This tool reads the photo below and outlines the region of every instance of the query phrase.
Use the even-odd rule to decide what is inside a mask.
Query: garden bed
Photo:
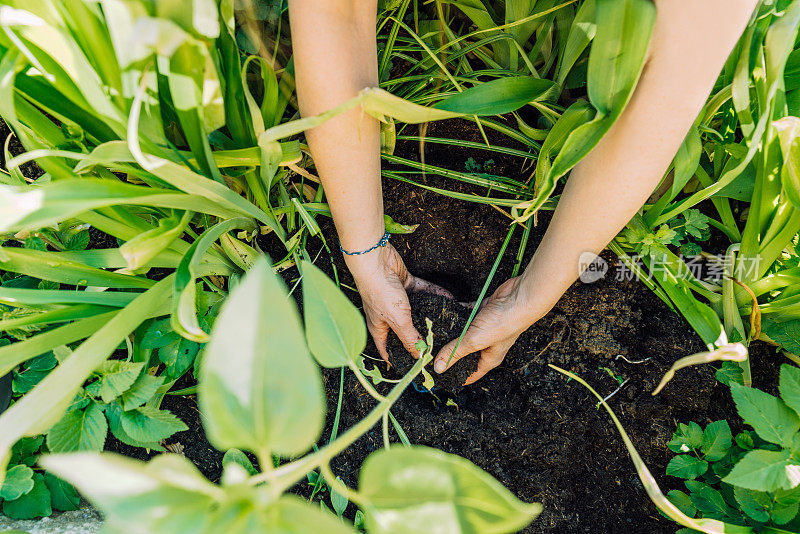
[[[683,487],[681,481],[663,474],[671,455],[666,446],[678,422],[696,421],[702,425],[721,418],[736,420],[728,389],[716,381],[710,366],[681,370],[658,396],[650,395],[666,371],[677,358],[705,349],[689,326],[639,281],[615,279],[617,259],[607,251],[602,256],[610,263],[609,276],[593,284],[575,283],[552,311],[519,339],[502,365],[474,385],[463,388],[448,405],[446,392],[425,393],[409,388],[392,410],[412,443],[428,445],[469,459],[490,473],[523,500],[543,502],[544,512],[523,532],[672,533],[676,524],[662,517],[650,503],[616,430],[586,389],[547,367],[548,362],[579,374],[605,396],[616,390],[621,379],[628,382],[609,402],[664,490]],[[399,223],[420,225],[412,234],[393,236],[392,241],[412,272],[442,285],[466,302],[477,298],[508,230],[509,219],[490,207],[447,198],[398,181],[384,181],[386,210]],[[162,406],[176,414],[191,428],[169,439],[212,480],[220,477],[222,455],[206,441],[194,397],[167,397]],[[377,426],[331,463],[335,473],[354,486],[365,456],[383,445]],[[351,373],[346,372],[340,430],[361,419],[375,404]],[[426,162],[450,168],[462,167],[468,158],[486,158],[481,151],[449,148],[445,150],[426,145]],[[439,326],[465,314],[454,301],[436,315],[431,301],[415,308],[415,322],[422,325],[425,313]],[[516,232],[491,284],[490,291],[511,275],[521,232]],[[330,417],[323,438],[329,436],[339,392],[339,370],[324,370]],[[434,135],[470,138],[478,135],[466,122],[434,125]],[[418,182],[468,193],[469,187],[431,175],[414,177]],[[491,155],[497,173],[514,177],[520,160]],[[543,212],[531,234],[525,263],[546,230],[549,214]],[[753,344],[755,371],[774,377],[777,373],[759,356],[760,344]],[[111,448],[144,459],[146,452],[119,444],[109,435]],[[340,257],[334,259],[343,286],[355,287]],[[418,157],[417,143],[404,143],[397,148],[406,158]],[[458,324],[443,339],[435,339],[436,348],[461,332]],[[324,252],[316,264],[332,275],[331,264]],[[337,243],[332,224],[322,224],[329,243]],[[370,340],[365,354],[376,359],[378,355]],[[345,288],[345,293],[359,306],[358,294]],[[287,281],[296,279],[296,270],[284,272]],[[380,364],[383,376],[398,377]],[[281,249],[264,244],[275,257]],[[308,495],[311,489],[298,486],[295,491]],[[320,245],[308,244],[312,257]],[[382,383],[376,388],[384,394],[389,388]]]

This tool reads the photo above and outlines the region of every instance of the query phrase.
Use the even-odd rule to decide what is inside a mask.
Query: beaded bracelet
[[[388,243],[390,234],[387,230],[377,244],[365,250],[361,251],[350,252],[345,250],[340,243],[340,249],[343,254],[351,256],[362,255],[370,252],[378,248],[386,246]]]

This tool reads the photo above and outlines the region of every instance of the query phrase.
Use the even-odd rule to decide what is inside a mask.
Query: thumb
[[[459,338],[454,339],[443,347],[436,356],[434,363],[434,370],[438,373],[443,373],[462,358],[480,349],[474,343],[474,337],[468,330],[459,344]]]

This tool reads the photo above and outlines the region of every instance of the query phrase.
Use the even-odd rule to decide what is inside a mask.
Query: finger
[[[423,292],[441,296],[451,299],[455,299],[452,293],[438,285],[414,276],[410,276],[406,286],[407,291],[416,292]]]
[[[476,305],[476,301],[469,301],[471,302],[463,301],[459,301],[458,304],[464,307],[469,309],[473,309]]]
[[[490,371],[500,365],[504,359],[508,349],[506,348],[489,347],[491,348],[482,351],[481,357],[478,363],[476,371],[471,374],[464,383],[465,386],[473,383],[482,378]]]
[[[434,370],[438,373],[443,373],[458,361],[465,356],[479,350],[473,343],[469,330],[459,344],[457,337],[442,348],[437,355],[434,362]]]
[[[423,339],[417,330],[413,325],[410,314],[407,314],[393,325],[392,329],[400,340],[407,351],[416,359],[418,359],[420,355],[420,351],[416,348],[416,344]]]
[[[389,327],[386,323],[382,323],[381,325],[371,326],[368,329],[372,337],[381,358],[388,364],[390,363],[388,353],[386,348],[387,344]]]

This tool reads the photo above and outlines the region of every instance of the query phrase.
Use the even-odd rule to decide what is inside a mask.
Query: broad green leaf
[[[370,455],[362,467],[359,482],[359,490],[366,502],[362,508],[365,512],[369,532],[377,534],[385,533],[398,534],[430,531],[433,525],[442,532],[486,534],[518,531],[530,523],[541,511],[541,505],[522,503],[496,480],[464,458],[421,446],[385,448]]]
[[[353,528],[335,516],[309,504],[294,496],[284,495],[273,504],[267,506],[261,513],[263,528],[262,532],[293,534],[321,533],[332,534],[357,534]],[[241,534],[246,534],[247,531],[241,531]]]
[[[744,421],[752,427],[761,438],[772,443],[781,444],[785,446],[790,446],[794,435],[800,430],[800,417],[777,398],[754,388],[747,387],[736,384],[731,384],[731,393],[740,415]]]
[[[104,446],[108,429],[107,422],[101,405],[93,401],[86,409],[68,411],[59,422],[54,425],[47,434],[47,445],[51,452],[101,451]]]
[[[784,158],[781,174],[781,179],[783,190],[790,201],[794,204],[795,208],[800,208],[800,121],[797,117],[787,116],[773,123],[773,126],[777,129],[782,153]]]
[[[784,451],[754,450],[749,452],[735,465],[733,470],[722,480],[732,485],[758,491],[774,491],[778,489],[791,489],[794,485],[787,475],[787,468],[789,464],[789,453]]]
[[[240,448],[256,452],[260,458],[269,458],[270,454],[289,456],[305,452],[318,437],[323,425],[325,406],[320,374],[307,348],[299,316],[283,285],[272,271],[266,259],[262,257],[230,294],[215,322],[211,341],[207,344],[200,366],[198,396],[209,440],[219,449]]]
[[[239,449],[232,448],[225,452],[222,461],[223,468],[230,463],[235,463],[243,467],[248,474],[252,476],[258,472],[253,465],[249,458]]]
[[[52,513],[50,493],[45,483],[44,478],[40,473],[34,473],[32,477],[34,485],[31,490],[14,500],[4,500],[2,508],[3,514],[13,519],[31,519],[48,516]]]
[[[31,491],[34,486],[33,476],[34,472],[29,466],[23,465],[16,465],[7,471],[6,479],[0,487],[0,499],[4,499],[9,501],[14,500]]]
[[[302,264],[303,287],[303,304],[306,338],[309,349],[319,364],[328,368],[335,368],[345,366],[356,360],[366,346],[367,332],[363,317],[359,311],[347,298],[329,277],[310,262],[304,260]]]
[[[667,498],[679,509],[685,514],[690,517],[694,517],[696,515],[697,511],[689,496],[685,492],[678,490],[672,490],[667,493]]]
[[[666,474],[685,479],[694,479],[703,474],[707,471],[709,466],[708,462],[689,454],[684,454],[673,457],[668,464],[666,470]]]
[[[40,462],[46,469],[74,485],[96,508],[102,511],[107,521],[106,527],[113,532],[128,532],[162,534],[178,532],[202,532],[204,520],[223,493],[221,489],[208,482],[186,458],[173,454],[161,454],[146,463],[110,453],[75,453],[44,456]]]
[[[5,470],[12,445],[20,438],[45,432],[62,417],[78,390],[93,371],[118,347],[120,343],[156,309],[160,308],[169,296],[172,278],[168,275],[118,313],[80,346],[30,392],[0,415],[0,427],[3,431],[0,435],[0,478],[4,478]]]
[[[140,447],[162,452],[166,450],[157,442],[153,441],[145,442],[137,441],[132,437],[123,429],[121,419],[124,411],[119,400],[105,406],[105,413],[108,421],[109,429],[115,438],[121,442],[134,447]]]
[[[74,487],[68,483],[49,473],[44,473],[44,480],[47,487],[50,492],[52,509],[60,511],[69,511],[78,509],[80,502],[80,498]]]
[[[96,371],[100,376],[99,395],[105,403],[111,402],[133,385],[145,364],[141,362],[130,362],[118,360],[111,360],[103,363]],[[58,452],[67,452],[65,451],[55,451]]]
[[[689,452],[700,449],[703,443],[703,430],[696,422],[691,422],[687,424],[681,423],[673,434],[671,441],[668,444],[668,448],[675,453]]]
[[[732,444],[732,434],[728,422],[724,420],[718,420],[707,425],[703,433],[703,441],[701,450],[704,455],[704,459],[710,462],[715,462],[720,460],[725,457]]]
[[[724,498],[720,492],[708,485],[704,485],[699,490],[690,494],[690,499],[693,505],[706,517],[722,521],[730,519],[734,513],[733,509],[725,502]]]
[[[136,409],[122,412],[120,419],[122,427],[127,434],[139,442],[158,442],[169,437],[175,433],[187,430],[187,426],[171,412],[147,406],[143,406]]]
[[[147,373],[142,373],[136,380],[120,397],[124,410],[131,410],[139,407],[150,399],[163,384],[164,380],[164,376],[154,376]]]
[[[762,331],[785,350],[794,354],[800,354],[800,319],[793,319],[782,321],[777,321],[765,316],[762,320]]]
[[[796,517],[800,508],[800,487],[789,490],[780,490],[775,493],[770,513],[772,521],[779,525],[786,524]]]
[[[781,366],[779,378],[779,390],[782,401],[800,415],[800,368],[785,364]]]
[[[467,115],[500,115],[514,111],[531,102],[540,99],[555,86],[552,81],[528,76],[506,77],[483,83],[440,101],[435,108]]]
[[[745,513],[754,520],[761,522],[767,522],[770,517],[770,509],[772,504],[772,500],[768,494],[764,492],[756,491],[736,486],[734,490],[735,499]]]

